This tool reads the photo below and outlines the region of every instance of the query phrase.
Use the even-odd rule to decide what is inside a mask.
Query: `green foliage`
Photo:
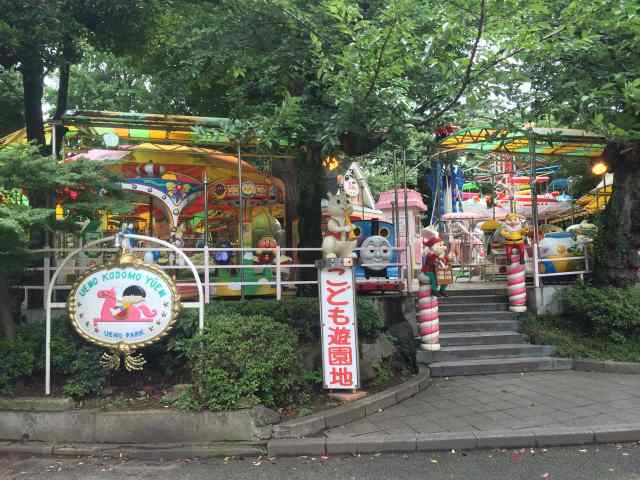
[[[9,69],[5,69],[0,65],[0,137],[10,133],[22,127],[24,123],[24,119],[22,111],[22,86],[19,74],[15,70]]]
[[[106,382],[107,372],[101,367],[99,362],[103,349],[89,344],[78,336],[71,326],[68,317],[58,317],[52,322],[52,342],[51,346],[52,356],[52,368],[54,377],[60,374],[64,379],[63,390],[65,394],[76,399],[100,395]]]
[[[236,314],[212,316],[204,333],[186,342],[186,355],[190,362],[194,387],[193,393],[199,404],[213,410],[222,410],[261,404],[272,407],[293,403],[300,394],[303,387],[302,373],[297,353],[297,337],[293,329],[268,317],[262,316],[244,316]]]
[[[207,308],[207,322],[211,323],[213,317],[220,315],[237,314],[249,316],[254,315],[267,315],[276,321],[287,324],[295,330],[301,341],[306,342],[318,341],[320,332],[320,318],[318,297],[295,297],[279,301],[272,299],[255,299],[243,301],[220,301],[210,304]],[[370,299],[358,297],[356,305],[358,320],[358,333],[361,338],[373,338],[384,329],[384,320],[375,305]]]
[[[19,334],[14,340],[4,339],[0,338],[0,357],[2,360],[0,363],[0,394],[4,395],[12,393],[17,379],[31,374],[34,368],[35,356],[30,343],[23,335]]]
[[[614,342],[623,343],[629,339],[640,339],[640,287],[614,288],[616,287],[599,288],[580,283],[564,292],[562,299],[569,317],[587,333],[596,337],[605,337]]]
[[[636,339],[628,339],[624,342],[614,341],[607,337],[593,336],[587,333],[571,319],[561,316],[537,316],[531,315],[521,324],[522,332],[529,336],[530,341],[535,344],[553,345],[556,349],[556,354],[561,357],[574,358],[589,358],[603,360],[640,362],[640,341]]]
[[[105,384],[107,374],[100,366],[99,361],[102,350],[87,343],[74,332],[67,317],[58,317],[52,320],[51,356],[52,378],[57,384],[62,380],[64,393],[77,399],[100,395]],[[4,359],[0,365],[0,393],[12,393],[17,379],[43,375],[45,365],[44,350],[44,324],[23,324],[19,328],[15,339],[0,339],[0,358]]]
[[[81,62],[71,67],[71,81],[69,86],[67,110],[100,110],[128,112],[187,113],[184,107],[176,103],[172,92],[160,91],[154,83],[152,77],[139,72],[135,67],[131,59],[116,56],[112,53],[95,50],[90,45],[83,49],[83,56]],[[47,87],[45,94],[48,103],[55,104],[58,92],[55,88]]]
[[[82,161],[62,164],[58,164],[49,157],[40,155],[36,148],[30,145],[17,145],[0,149],[0,193],[3,197],[0,207],[0,273],[22,269],[31,255],[27,250],[30,245],[30,233],[37,229],[57,229],[69,231],[78,228],[77,221],[91,217],[95,217],[100,210],[125,211],[131,207],[121,200],[121,194],[117,182],[118,178],[96,162]],[[62,195],[58,199],[67,212],[64,221],[54,221],[52,208],[37,208],[21,200],[20,196],[10,195],[11,192],[23,192],[30,198],[62,190],[66,186],[77,189],[80,193],[74,202]]]

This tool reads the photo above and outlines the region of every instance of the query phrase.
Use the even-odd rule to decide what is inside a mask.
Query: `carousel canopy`
[[[525,130],[510,130],[485,127],[467,128],[459,130],[439,142],[438,147],[444,150],[515,154],[529,154],[529,132]],[[535,137],[535,151],[537,155],[543,155],[565,157],[576,157],[589,158],[601,156],[606,142],[605,138],[594,133],[582,130],[572,129],[544,128],[533,128],[533,133]]]

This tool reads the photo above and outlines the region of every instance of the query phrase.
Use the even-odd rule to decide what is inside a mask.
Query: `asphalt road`
[[[261,479],[349,480],[353,479],[436,480],[452,479],[559,480],[595,479],[600,480],[640,480],[640,444],[632,444],[544,449],[459,451],[432,453],[365,455],[354,457],[332,457],[264,458],[190,459],[162,462],[97,458],[26,458],[18,459],[0,458],[0,479],[93,480],[142,480]]]

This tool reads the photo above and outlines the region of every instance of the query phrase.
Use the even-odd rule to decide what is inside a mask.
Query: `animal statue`
[[[354,258],[353,250],[355,249],[357,242],[357,237],[353,231],[353,227],[350,220],[350,216],[353,211],[353,207],[351,202],[347,195],[340,190],[337,194],[328,193],[328,201],[326,209],[330,217],[327,223],[327,230],[323,239],[322,246],[323,257],[325,260],[337,258]]]
[[[139,303],[144,300],[145,296],[144,292],[141,287],[133,286],[126,289],[120,302],[117,301],[116,293],[114,288],[98,291],[97,297],[105,300],[104,301],[100,311],[100,317],[93,319],[93,325],[97,333],[98,327],[98,323],[107,322],[151,322],[157,314],[156,309],[151,309],[146,305]]]

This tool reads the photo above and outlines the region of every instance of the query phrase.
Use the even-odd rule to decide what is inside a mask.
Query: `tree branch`
[[[373,78],[372,77],[371,83],[363,99],[362,104],[364,105],[373,91],[377,82],[381,68],[382,64],[382,60],[383,54],[386,49],[388,43],[397,23],[397,16],[392,25],[391,25],[382,45],[379,52]]]
[[[466,88],[470,82],[492,68],[526,49],[526,47],[519,47],[502,56],[506,49],[502,49],[496,53],[497,57],[483,65],[482,68],[478,69],[470,74],[466,83],[464,86]],[[461,93],[454,98],[455,99],[433,115],[419,123],[416,125],[424,126],[432,122],[447,111],[459,100]],[[567,27],[562,27],[545,35],[538,40],[538,42],[543,42],[560,34]],[[430,106],[434,105],[437,102],[433,102],[426,103],[414,112],[418,114],[423,113]],[[424,105],[425,109],[421,109]]]
[[[469,60],[462,82],[457,93],[452,100],[430,117],[430,122],[440,117],[454,105],[455,105],[463,94],[470,82],[472,70],[479,43],[483,33],[486,16],[486,0],[481,0],[480,13],[476,37],[470,53]],[[420,114],[424,112],[428,106],[428,102],[416,109],[416,113]]]

